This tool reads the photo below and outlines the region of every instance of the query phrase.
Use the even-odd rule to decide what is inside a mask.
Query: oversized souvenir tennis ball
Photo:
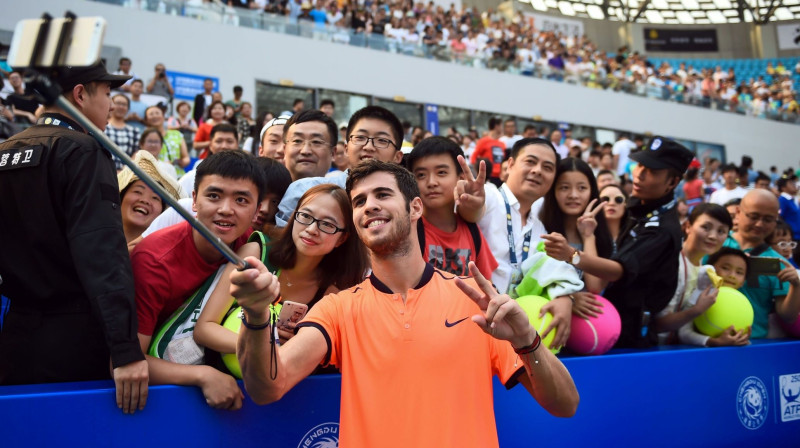
[[[541,335],[553,319],[552,314],[548,312],[540,319],[539,314],[542,307],[550,301],[540,296],[527,295],[517,298],[516,300],[527,314],[530,322],[537,332]],[[554,328],[547,336],[542,338],[541,344],[546,347],[550,346],[554,339],[557,331]],[[560,351],[560,348],[554,348],[550,351],[556,354]]]
[[[231,311],[223,322],[223,326],[233,332],[238,334],[242,323],[241,319],[242,307],[236,307]],[[242,378],[241,369],[237,357],[235,353],[221,354],[223,362],[230,372],[237,378]],[[273,309],[273,313],[279,314],[282,306],[281,304],[272,305]]]
[[[737,290],[729,287],[724,286],[719,288],[716,302],[702,314],[694,319],[694,324],[701,333],[712,337],[716,337],[723,333],[723,331],[733,325],[736,331],[744,330],[753,325],[754,315],[753,308],[746,296]]]
[[[571,331],[566,346],[575,353],[586,355],[597,355],[604,354],[614,346],[621,333],[621,319],[616,309],[608,300],[601,296],[595,294],[595,298],[603,304],[602,312],[596,317],[583,318],[573,314],[571,321]]]

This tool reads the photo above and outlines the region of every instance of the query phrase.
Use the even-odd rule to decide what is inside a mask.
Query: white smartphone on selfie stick
[[[54,18],[49,21],[49,30],[46,36],[46,41],[36,61],[32,61],[35,46],[45,19],[25,19],[16,24],[8,56],[7,62],[12,68],[23,67],[52,67],[61,34],[67,19],[63,18]],[[73,20],[71,33],[66,36],[66,50],[62,65],[77,67],[90,66],[99,60],[105,31],[107,23],[103,17],[79,17]]]

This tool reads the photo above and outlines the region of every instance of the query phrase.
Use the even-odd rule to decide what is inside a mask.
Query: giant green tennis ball
[[[712,337],[716,337],[723,333],[724,330],[732,326],[738,331],[744,330],[753,325],[754,317],[754,310],[747,297],[737,290],[729,287],[724,286],[719,288],[716,302],[702,314],[694,319],[694,324],[701,333]]]
[[[223,323],[223,327],[237,334],[238,334],[242,323],[241,319],[242,307],[236,307],[229,313]],[[231,373],[233,375],[237,378],[241,379],[242,375],[240,366],[237,357],[236,353],[230,353],[226,354],[221,354],[222,360],[225,365]],[[281,304],[271,305],[272,313],[279,314],[282,306]]]
[[[530,322],[537,332],[541,335],[553,319],[552,314],[548,312],[540,319],[539,314],[542,307],[550,301],[540,296],[529,295],[517,298],[516,300],[527,314]],[[549,348],[554,339],[557,331],[554,328],[546,337],[542,336],[542,345]],[[560,348],[554,348],[550,351],[556,354],[560,351]]]

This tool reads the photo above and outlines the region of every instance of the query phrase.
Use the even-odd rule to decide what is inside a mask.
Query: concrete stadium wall
[[[794,147],[800,139],[800,126],[762,120],[688,106],[503,73],[286,35],[134,10],[88,1],[38,0],[34,2],[15,2],[5,7],[0,19],[0,29],[13,30],[18,19],[38,17],[45,11],[59,17],[67,7],[81,16],[101,15],[109,21],[105,45],[118,47],[134,61],[133,70],[148,79],[156,62],[163,62],[171,70],[219,77],[221,91],[226,95],[236,83],[245,87],[245,99],[253,100],[256,79],[273,83],[289,78],[297,85],[333,89],[388,98],[403,96],[410,102],[429,103],[527,117],[538,115],[543,119],[639,133],[648,132],[678,138],[725,145],[729,161],[738,161],[742,154],[753,155],[757,167],[797,165],[800,159]]]

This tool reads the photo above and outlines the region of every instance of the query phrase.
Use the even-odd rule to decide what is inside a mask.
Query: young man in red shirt
[[[131,255],[136,297],[139,341],[143,352],[147,353],[155,332],[196,290],[227,261],[218,250],[186,221],[150,234],[138,244]],[[241,151],[223,151],[211,155],[197,168],[192,207],[200,221],[223,242],[235,249],[245,243],[251,231],[251,225],[265,192],[266,179],[254,157]],[[200,386],[208,404],[212,407],[233,410],[241,407],[243,396],[234,378],[207,365],[185,365],[147,356],[151,384],[174,384]]]

